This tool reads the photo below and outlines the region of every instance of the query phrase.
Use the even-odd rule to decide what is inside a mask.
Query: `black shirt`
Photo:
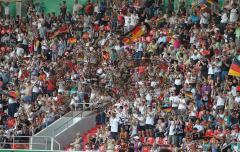
[[[231,59],[228,58],[226,61],[226,63],[222,62],[222,66],[221,67],[222,71],[229,71],[229,70],[231,63]],[[229,65],[226,65],[227,64]]]
[[[201,71],[208,71],[208,66],[207,68],[208,62],[209,61],[202,61],[201,64]]]

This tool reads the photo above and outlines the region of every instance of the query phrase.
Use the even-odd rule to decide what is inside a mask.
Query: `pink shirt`
[[[181,48],[180,47],[180,40],[177,39],[175,40],[173,45],[175,49]]]

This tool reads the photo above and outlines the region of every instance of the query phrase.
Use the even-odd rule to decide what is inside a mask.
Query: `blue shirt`
[[[192,23],[196,23],[201,19],[199,17],[195,15],[191,15],[190,18],[192,22]]]

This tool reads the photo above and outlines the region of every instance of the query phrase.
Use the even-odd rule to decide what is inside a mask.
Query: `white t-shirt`
[[[74,97],[73,97],[70,103],[70,105],[74,105],[77,106],[77,104],[76,104],[78,101],[78,97],[76,96]]]
[[[145,124],[145,118],[141,115],[142,116],[138,116],[137,118],[139,122],[140,127],[141,126],[144,126]]]
[[[16,55],[19,56],[19,57],[24,55],[24,49],[22,48],[17,47],[16,50]]]
[[[237,89],[236,91],[237,88],[234,86],[232,86],[231,90],[231,94],[235,97],[237,93]]]
[[[110,118],[110,120],[111,132],[118,132],[118,127],[119,119],[117,118]]]
[[[99,8],[97,4],[94,8],[94,12],[97,13],[99,13]]]
[[[23,36],[22,38],[23,34],[22,33],[18,33],[20,34],[17,34],[17,41],[20,42],[23,40]]]
[[[13,98],[9,98],[8,100],[8,104],[16,103],[16,102]]]
[[[73,7],[73,15],[76,11],[77,13],[82,7],[82,5],[80,4],[74,4]]]
[[[208,73],[209,75],[213,75],[215,73],[212,65],[210,63],[208,66]]]
[[[135,26],[137,24],[139,17],[136,15],[132,14],[130,17],[130,21],[131,19],[130,24],[130,25]]]
[[[190,116],[195,117],[196,117],[196,112],[195,111],[191,111],[190,114]]]
[[[39,87],[35,86],[33,86],[32,92],[37,93],[39,93],[40,90]]]
[[[136,42],[136,47],[137,49],[136,48],[137,52],[143,52],[144,50],[143,43],[138,42],[137,44]]]
[[[220,72],[221,72],[221,70],[222,62],[216,62],[215,65],[216,65],[214,69],[214,71],[215,73]]]
[[[6,6],[5,9],[5,15],[9,15],[10,14],[10,10],[9,6]]]
[[[221,17],[221,23],[227,23],[228,22],[228,18],[227,13],[223,13]]]
[[[126,118],[127,117],[124,111],[120,112],[122,113],[118,112],[117,116],[116,116],[119,121],[120,124],[122,124]]]
[[[178,16],[173,16],[169,18],[169,22],[171,25],[176,23],[177,17]]]
[[[172,96],[169,98],[172,103],[172,107],[178,107],[179,103],[179,97],[177,96]]]
[[[179,99],[179,102],[178,109],[186,109],[186,100],[184,99]]]
[[[193,128],[196,128],[198,131],[199,132],[204,130],[203,126],[201,125],[196,124]]]
[[[195,36],[191,36],[190,38],[190,42],[188,43],[192,44],[196,42],[196,37]]]
[[[147,101],[152,101],[152,96],[148,93],[145,98],[146,98]]]
[[[176,84],[174,85],[181,85],[182,83],[181,78],[176,78],[174,83]]]
[[[128,27],[130,25],[131,21],[131,17],[127,16],[124,16],[124,22],[125,20],[124,24],[125,22],[124,26]]]
[[[192,56],[190,57],[192,60],[196,60],[200,58],[201,57],[197,54],[192,54]]]
[[[149,125],[154,125],[154,119],[152,111],[151,113],[148,113],[146,117],[146,122],[145,123]]]
[[[144,114],[145,112],[145,106],[139,106],[139,110],[141,114]]]
[[[217,97],[217,106],[224,106],[225,102],[225,101],[222,97],[218,96]]]
[[[238,19],[237,9],[233,8],[234,9],[231,9],[230,13],[230,17],[229,22],[231,23],[235,23]]]
[[[235,102],[240,103],[240,96],[236,96],[235,98]]]
[[[175,125],[173,124],[174,122],[172,120],[169,130],[169,135],[174,135],[175,133]]]
[[[207,24],[210,22],[208,21],[210,16],[207,12],[203,12],[205,13],[202,13],[200,17],[201,17],[200,20],[200,24]]]

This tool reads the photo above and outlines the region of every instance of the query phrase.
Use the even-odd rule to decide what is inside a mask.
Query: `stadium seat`
[[[142,143],[145,143],[145,137],[141,137],[140,140]]]
[[[157,137],[155,140],[156,143],[159,144],[164,144],[164,142],[163,138]]]
[[[142,152],[150,152],[150,147],[146,146],[145,145],[142,149]]]
[[[147,140],[147,144],[149,145],[153,145],[155,141],[156,140],[152,137],[149,137]]]

